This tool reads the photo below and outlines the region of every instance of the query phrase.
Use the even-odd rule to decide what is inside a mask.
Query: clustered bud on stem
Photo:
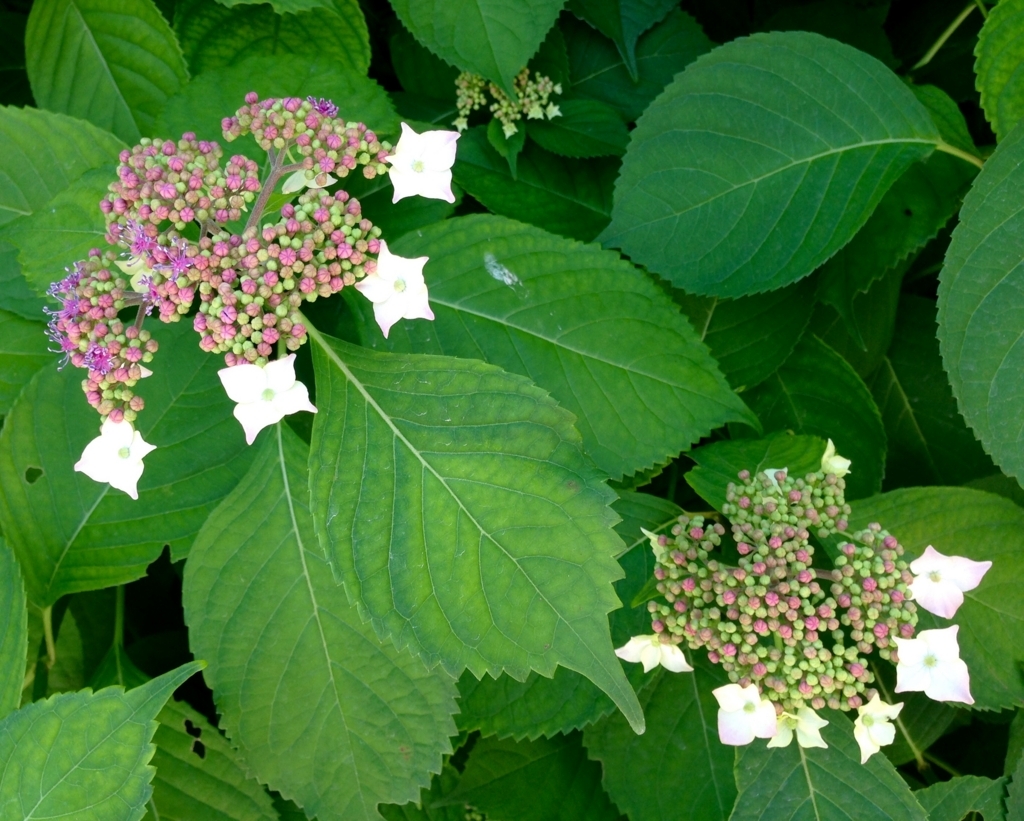
[[[561,95],[562,87],[546,76],[535,74],[531,80],[529,68],[523,68],[514,81],[516,99],[510,99],[504,91],[481,76],[468,72],[463,72],[456,78],[457,104],[458,117],[452,122],[460,132],[467,128],[470,114],[488,104],[485,90],[494,99],[487,108],[502,125],[505,138],[509,138],[518,132],[517,124],[524,116],[528,119],[553,119],[561,115],[559,106],[549,101],[552,94]]]
[[[821,471],[794,480],[784,471],[739,474],[739,483],[730,483],[722,513],[729,518],[738,559],[735,567],[721,561],[725,527],[702,516],[681,516],[668,536],[653,537],[657,597],[647,603],[654,632],[670,642],[704,650],[739,686],[755,685],[780,713],[796,714],[802,707],[855,710],[876,695],[867,657],[876,650],[882,658],[896,660],[894,637],[911,638],[917,623],[916,607],[907,597],[907,585],[913,581],[898,541],[875,524],[853,535],[845,534],[850,507],[844,500],[844,479]],[[839,546],[830,569],[816,564],[812,538]]]

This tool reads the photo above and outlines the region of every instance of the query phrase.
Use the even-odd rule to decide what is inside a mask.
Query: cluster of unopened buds
[[[400,319],[434,319],[422,270],[428,258],[405,259],[390,252],[378,226],[364,216],[360,202],[335,184],[359,167],[366,179],[388,174],[394,186],[393,202],[413,195],[455,202],[451,184],[459,132],[431,131],[419,134],[405,124],[394,148],[361,123],[343,120],[333,101],[311,98],[260,99],[251,92],[235,115],[222,120],[223,136],[229,142],[250,134],[268,155],[270,171],[261,182],[258,164],[240,153],[225,159],[221,145],[186,132],[179,140],[147,139],[120,154],[116,177],[99,206],[106,219],[107,250],[94,249],[48,290],[60,307],[50,310],[49,335],[66,362],[88,371],[82,385],[88,401],[102,417],[100,435],[88,444],[74,469],[136,497],[145,457],[153,448],[133,426],[145,402],[135,389],[159,347],[143,323],[152,314],[164,323],[190,318],[203,351],[223,355],[226,367],[218,373],[250,445],[260,430],[299,410],[315,412],[306,387],[294,378],[294,353],[308,340],[302,305],[352,286],[370,300],[384,337]],[[271,194],[292,195],[276,215],[263,215]]]
[[[485,106],[501,124],[505,138],[509,139],[518,132],[517,124],[524,116],[528,119],[552,119],[562,115],[559,106],[550,101],[551,95],[562,95],[562,87],[546,76],[534,74],[531,80],[529,68],[523,68],[514,80],[515,99],[510,99],[506,93],[496,85],[475,74],[463,72],[456,78],[457,106],[457,118],[452,122],[460,132],[468,128],[469,115]],[[491,95],[492,101],[488,106],[487,93]]]
[[[722,514],[730,521],[736,564],[724,562],[726,527],[699,515],[681,515],[669,535],[646,532],[655,556],[655,596],[647,603],[654,633],[635,637],[615,652],[626,661],[643,663],[646,672],[658,665],[676,673],[693,671],[682,648],[705,652],[710,662],[721,665],[731,682],[713,691],[719,703],[718,728],[722,744],[745,745],[764,737],[770,747],[786,747],[795,736],[802,747],[826,747],[819,730],[828,723],[814,711],[824,708],[858,712],[853,729],[864,761],[896,737],[892,723],[903,707],[882,702],[868,658],[873,655],[896,664],[896,692],[921,691],[934,700],[972,704],[968,668],[960,657],[956,626],[917,632],[917,606],[948,620],[964,601],[964,592],[977,587],[992,564],[942,554],[929,545],[920,557],[908,563],[898,540],[874,522],[861,532],[847,533],[850,508],[843,497],[850,461],[838,456],[830,439],[819,470],[800,478],[790,476],[787,468],[738,473],[738,482],[729,484]],[[816,561],[812,537],[820,545],[836,545],[831,561]]]

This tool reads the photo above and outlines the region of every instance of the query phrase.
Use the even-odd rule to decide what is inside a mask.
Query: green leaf
[[[45,326],[40,322],[31,322],[15,314],[0,311],[0,415],[8,414],[16,398],[24,386],[40,368],[54,361],[54,355],[49,352]]]
[[[380,134],[393,134],[399,131],[399,122],[391,102],[382,88],[373,81],[342,66],[327,57],[300,54],[269,56],[257,54],[233,65],[207,71],[195,78],[167,103],[160,117],[159,130],[163,133],[176,136],[187,131],[194,131],[200,138],[223,142],[221,120],[232,114],[243,104],[246,92],[255,91],[263,98],[271,96],[311,96],[332,98],[339,106],[339,116],[351,120],[360,120]],[[229,152],[241,152],[260,160],[265,155],[250,138],[229,144]]]
[[[819,299],[835,308],[845,322],[855,340],[861,341],[854,313],[854,297],[866,291],[872,283],[935,236],[956,212],[977,170],[958,158],[945,154],[935,154],[925,162],[913,164],[891,187],[868,220],[848,244],[822,266],[819,273]]]
[[[732,300],[715,297],[701,297],[673,289],[673,295],[691,321],[729,381],[738,392],[748,389],[764,381],[785,362],[804,333],[815,305],[816,279],[806,279],[787,287],[765,294]]]
[[[28,629],[26,597],[20,570],[14,553],[0,536],[0,623],[4,623],[4,629],[0,634],[0,720],[17,708],[20,702],[25,673],[24,661],[27,655]]]
[[[617,156],[624,154],[629,138],[629,133],[621,117],[611,106],[596,100],[568,99],[558,103],[562,114],[552,120],[532,120],[527,123],[529,136],[545,149],[561,156],[586,158],[590,157]]]
[[[20,218],[1,229],[0,238],[17,247],[21,272],[31,288],[41,295],[51,283],[62,276],[61,272],[76,260],[85,260],[92,248],[106,249],[104,218],[98,205],[114,176],[111,169],[99,168],[88,172],[30,216]]]
[[[337,64],[339,68],[364,76],[369,69],[370,51],[368,30],[357,0],[337,0],[323,3],[314,10],[278,15],[268,4],[227,6],[207,0],[183,0],[175,6],[174,28],[191,71],[195,74],[218,68],[228,67],[254,54],[290,56],[305,53],[314,53]]]
[[[33,3],[26,33],[27,68],[35,100],[40,107],[84,119],[117,135],[123,142],[134,143],[142,136],[151,136],[159,113],[166,101],[188,81],[188,72],[178,43],[168,23],[151,0],[43,0]]]
[[[981,105],[988,121],[1000,142],[1007,136],[1024,115],[1024,85],[1019,74],[1021,64],[1024,60],[1024,46],[1021,39],[1024,34],[1024,3],[1019,0],[1001,0],[986,18],[975,47],[975,64],[976,86],[981,96]]]
[[[737,474],[742,470],[749,470],[752,475],[763,470],[787,468],[792,475],[799,476],[819,470],[826,443],[816,436],[794,435],[783,432],[761,439],[744,439],[717,442],[693,450],[688,455],[697,465],[685,475],[686,481],[697,493],[718,511],[725,502],[727,484],[737,481]]]
[[[77,821],[137,821],[143,817],[152,789],[153,768],[148,765],[155,748],[150,744],[157,726],[155,718],[176,688],[203,666],[195,661],[128,692],[114,686],[95,693],[88,691],[59,695],[30,705],[0,720],[0,810],[6,818],[45,819],[72,817]]]
[[[517,159],[524,146],[526,135],[526,128],[520,128],[510,137],[506,138],[500,121],[494,117],[488,124],[486,133],[489,144],[506,160],[513,180],[517,179]]]
[[[646,111],[633,134],[616,187],[612,222],[600,237],[604,243],[622,248],[630,257],[690,292],[733,297],[779,288],[810,273],[849,241],[869,217],[885,192],[914,161],[926,159],[941,139],[926,110],[903,83],[878,61],[846,45],[804,31],[753,35],[722,46],[687,68]]]
[[[59,372],[55,363],[39,372],[21,394],[0,432],[0,526],[20,561],[31,601],[45,607],[66,593],[107,587],[137,579],[169,543],[173,559],[184,558],[193,537],[209,514],[247,471],[252,457],[216,373],[223,362],[199,350],[188,322],[154,329],[162,348],[152,366],[154,374],[138,387],[147,404],[135,424],[146,440],[158,448],[147,457],[137,501],[72,469],[86,444],[97,435],[99,419],[81,392],[81,372],[70,366]]]
[[[658,670],[652,684],[641,692],[640,698],[648,723],[648,730],[641,736],[634,735],[619,715],[613,715],[585,731],[584,742],[589,756],[602,764],[604,787],[617,806],[633,821],[657,821],[676,816],[679,807],[687,807],[686,818],[692,821],[727,821],[737,794],[733,773],[734,749],[719,743],[717,725],[718,704],[711,691],[729,681],[720,667],[695,656],[693,673],[678,674]]]
[[[637,548],[645,550],[649,542],[648,538],[640,532],[641,528],[657,533],[667,531],[685,511],[672,501],[646,493],[631,491],[619,491],[619,499],[611,505],[615,511],[623,520],[615,527],[627,546],[624,555]]]
[[[1013,776],[1008,788],[1008,795],[1006,801],[1006,821],[1024,821],[1024,757],[1022,757],[1013,771]]]
[[[636,47],[638,81],[634,82],[615,46],[588,25],[571,17],[564,17],[559,27],[563,28],[570,63],[571,83],[565,92],[573,96],[604,102],[616,109],[629,122],[635,121],[649,104],[676,75],[699,56],[710,51],[713,45],[695,19],[676,8],[662,22],[640,37]]]
[[[898,773],[884,756],[874,755],[861,766],[859,748],[854,739],[852,723],[840,712],[826,710],[819,713],[830,722],[820,733],[828,748],[804,748],[793,742],[786,748],[769,749],[760,742],[737,748],[736,775],[739,794],[731,821],[778,821],[782,819],[813,819],[819,821],[925,821],[928,817]]]
[[[68,609],[64,613],[60,623],[55,645],[56,655],[56,663],[48,671],[46,686],[46,694],[81,690],[86,684],[84,665],[84,651],[82,634],[72,612]]]
[[[639,36],[659,22],[677,5],[674,0],[570,0],[570,9],[615,43],[634,83],[638,78],[636,46]]]
[[[923,85],[911,84],[910,88],[921,103],[926,107],[942,138],[946,143],[970,154],[977,154],[978,151],[971,136],[963,114],[955,101],[944,91],[937,86],[925,84]]]
[[[570,70],[565,40],[560,28],[557,24],[551,28],[538,50],[529,63],[530,70],[537,74],[548,77],[552,83],[563,87],[563,93],[570,83]],[[562,97],[555,97],[556,101],[561,101]]]
[[[435,318],[434,323],[406,323],[385,342],[372,319],[364,322],[364,335],[372,345],[408,352],[419,351],[483,360],[532,379],[575,415],[587,454],[614,479],[668,460],[716,428],[730,421],[755,422],[741,400],[729,389],[707,351],[671,300],[647,277],[613,253],[577,244],[520,223],[493,216],[469,216],[426,228],[394,244],[395,252],[405,257],[430,256],[426,271]]]
[[[581,672],[606,692],[640,732],[644,719],[612,647],[606,614],[619,605],[610,583],[623,575],[614,559],[623,544],[611,528],[616,516],[607,506],[614,495],[582,453],[571,415],[526,380],[477,361],[439,357],[374,353],[325,337],[311,327],[319,412],[314,423],[310,458],[312,507],[319,537],[335,572],[382,636],[391,636],[398,646],[409,645],[431,665],[439,663],[454,676],[468,668],[478,677],[505,671],[521,680],[532,670],[551,677],[557,664]]]
[[[248,776],[244,764],[225,738],[202,715],[185,703],[171,699],[157,717],[159,726],[153,739],[157,749],[152,762],[156,769],[149,818],[158,821],[278,821],[270,796],[259,784]]]
[[[1024,342],[1019,334],[1024,307],[1024,205],[1017,194],[1024,183],[1024,128],[1017,128],[996,148],[965,199],[939,279],[939,339],[944,365],[964,417],[995,462],[1009,475],[1024,480],[1024,452],[1019,443],[1024,423],[1024,382],[1019,378],[1024,368]]]
[[[442,101],[450,101],[452,110],[455,110],[455,81],[459,73],[458,69],[448,65],[419,43],[405,27],[397,25],[389,40],[389,54],[392,65],[404,91],[412,95],[429,97]]]
[[[380,227],[390,246],[400,237],[407,233],[447,219],[452,216],[464,197],[456,185],[452,190],[456,197],[456,203],[416,196],[404,198],[397,203],[392,202],[394,188],[391,179],[386,175],[370,181],[361,178],[349,177],[344,188],[361,203],[363,212],[372,215],[373,224]]]
[[[986,821],[1001,821],[1004,817],[1003,798],[1008,778],[993,779],[975,776],[960,776],[945,782],[936,783],[924,789],[916,791],[914,795],[928,814],[929,821],[960,821],[971,812],[981,813]]]
[[[852,460],[851,473],[845,478],[847,499],[857,499],[880,491],[886,456],[886,437],[880,413],[868,388],[848,363],[833,350],[813,336],[806,336],[796,347],[793,353],[777,371],[758,387],[745,393],[744,397],[767,431],[785,430],[832,439],[839,453]]]
[[[391,0],[391,4],[403,24],[421,43],[446,62],[494,81],[511,97],[515,96],[514,78],[538,49],[560,12],[566,0],[456,0]]]
[[[619,821],[619,813],[600,786],[601,770],[598,764],[588,760],[578,732],[567,735],[527,742],[488,738],[478,741],[473,748],[459,784],[444,800],[445,804],[468,804],[495,818],[509,818],[518,821],[543,821],[554,818],[564,821]]]
[[[979,588],[965,593],[965,602],[951,622],[961,626],[958,637],[962,657],[967,664],[975,709],[996,710],[1019,705],[1024,698],[1024,687],[1019,668],[1024,657],[1019,638],[1024,625],[1024,565],[1021,549],[1021,534],[1024,530],[1024,510],[1005,498],[966,488],[906,488],[856,502],[850,520],[851,531],[865,527],[868,522],[878,522],[897,537],[911,555],[919,555],[928,544],[944,554],[994,562]],[[920,610],[920,629],[948,625],[947,620],[938,619]]]
[[[3,310],[13,313],[31,321],[37,321],[44,316],[44,310],[48,302],[30,288],[22,273],[18,260],[18,248],[3,239],[3,229],[0,227],[0,290],[3,294]]]
[[[597,164],[556,156],[529,142],[517,159],[517,178],[513,180],[506,160],[490,146],[484,127],[475,127],[465,132],[459,142],[457,159],[453,171],[455,181],[491,211],[515,219],[521,219],[555,233],[587,242],[593,239],[608,222],[611,209],[612,185],[618,169],[618,161],[607,161]]]
[[[991,462],[959,413],[941,362],[935,331],[935,301],[905,294],[899,301],[899,322],[887,357],[870,382],[870,388],[881,412],[888,440],[887,483],[897,487],[924,484],[958,485],[993,473]]]
[[[102,166],[112,170],[124,144],[113,135],[85,121],[46,111],[28,108],[0,107],[0,225],[37,211],[86,172]]]
[[[467,813],[465,806],[434,806],[435,802],[442,800],[456,786],[461,773],[450,764],[446,764],[441,773],[435,776],[429,790],[424,788],[417,804],[410,802],[403,805],[382,805],[379,809],[384,818],[390,821],[466,821]],[[287,819],[282,816],[282,821],[306,821],[304,814],[301,818]]]
[[[377,803],[412,800],[441,766],[441,754],[451,752],[448,737],[454,734],[455,684],[447,675],[429,672],[418,659],[378,640],[349,603],[319,551],[308,506],[306,447],[286,425],[278,425],[264,438],[251,471],[209,519],[195,542],[185,569],[183,598],[191,646],[212,661],[205,677],[212,688],[225,731],[255,776],[323,821],[379,818]],[[320,395],[321,415],[329,413]],[[259,500],[258,514],[254,516],[253,500]]]
[[[267,2],[280,14],[329,9],[336,4],[337,0],[216,0],[222,5],[230,8]]]

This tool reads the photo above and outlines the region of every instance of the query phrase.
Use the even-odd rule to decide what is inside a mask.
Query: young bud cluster
[[[487,109],[501,122],[506,140],[518,132],[517,124],[524,116],[528,119],[553,119],[561,114],[559,107],[550,101],[551,94],[561,95],[562,86],[553,82],[549,77],[535,74],[531,80],[529,68],[523,68],[514,81],[515,99],[510,99],[506,93],[495,84],[487,82],[483,77],[467,72],[461,73],[456,80],[458,117],[452,122],[460,132],[468,128],[468,119],[471,113],[487,105],[486,90],[494,100]]]
[[[913,581],[898,541],[874,523],[866,530],[847,536],[849,507],[844,498],[845,480],[823,470],[795,479],[782,470],[752,474],[743,470],[728,488],[723,514],[729,517],[734,546],[724,541],[725,528],[700,516],[681,516],[669,536],[652,537],[657,596],[647,603],[654,631],[668,641],[707,651],[710,661],[721,664],[731,680],[744,688],[753,683],[780,713],[796,714],[802,707],[856,710],[875,695],[867,657],[876,649],[882,658],[896,661],[894,637],[913,637],[917,619],[915,604],[908,601],[907,585]],[[821,550],[817,563],[813,539],[823,546],[837,545],[832,563]],[[737,555],[735,566],[723,562],[723,551]]]

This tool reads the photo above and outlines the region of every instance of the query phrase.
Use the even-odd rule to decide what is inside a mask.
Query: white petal
[[[156,446],[149,444],[143,440],[141,433],[135,431],[130,449],[131,459],[141,461],[144,457],[156,449]]]
[[[669,671],[678,673],[685,672],[692,672],[693,668],[688,663],[682,650],[676,644],[668,644],[660,643],[660,662],[663,667]]]
[[[295,353],[267,363],[263,368],[266,388],[268,388],[276,393],[281,393],[290,390],[296,382],[294,369]],[[234,366],[237,368],[242,366]]]
[[[218,370],[218,375],[229,398],[236,403],[252,403],[260,400],[263,393],[267,388],[267,379],[264,369],[254,364],[242,364]]]
[[[641,654],[643,650],[650,645],[652,637],[646,635],[633,637],[623,646],[615,650],[615,654],[621,659],[633,663],[638,663],[641,659]]]
[[[828,438],[827,447],[822,457],[821,468],[826,474],[831,473],[841,478],[850,473],[851,460],[845,458],[837,454],[835,446],[832,440]]]
[[[263,428],[275,424],[283,418],[285,413],[272,402],[259,400],[255,402],[237,404],[233,411],[233,415],[241,424],[244,430],[247,444],[252,444],[258,434]]]
[[[137,434],[132,424],[125,421],[115,422],[108,416],[104,421],[101,427],[101,436],[106,444],[115,451],[125,447],[131,447]]]
[[[752,724],[755,735],[759,738],[772,738],[777,732],[777,715],[773,705],[769,700],[761,701],[754,714]]]
[[[306,187],[310,181],[306,178],[306,169],[300,169],[289,176],[285,181],[282,187],[283,194],[291,194],[300,191]]]
[[[928,575],[916,576],[914,581],[908,586],[912,599],[927,611],[944,618],[952,618],[965,599],[963,593],[951,580],[932,581]]]
[[[284,416],[303,411],[316,413],[317,409],[310,402],[307,388],[303,383],[296,381],[289,390],[275,394],[273,402]]]
[[[734,712],[742,710],[748,700],[744,688],[737,684],[732,684],[724,685],[713,690],[713,694],[716,698],[720,706],[720,708],[728,712]]]
[[[747,715],[743,710],[731,711],[720,709],[718,713],[718,730],[720,739],[723,744],[735,746],[740,746],[748,744],[754,740],[755,734]]]
[[[793,728],[788,721],[784,720],[777,723],[777,732],[770,739],[766,746],[770,748],[784,748],[789,746],[792,741],[794,734]]]
[[[375,273],[367,276],[354,284],[357,290],[373,303],[377,303],[384,302],[389,299],[394,295],[395,291],[393,282],[385,280]]]
[[[124,465],[112,472],[107,481],[111,486],[124,492],[134,500],[138,500],[137,484],[143,473],[144,469],[143,461],[129,458],[124,460]]]
[[[828,748],[821,736],[820,730],[830,722],[821,718],[811,709],[807,707],[802,707],[797,714],[798,721],[796,731],[798,742],[804,748],[813,747]]]
[[[388,338],[390,329],[399,321],[404,317],[404,305],[398,300],[393,299],[389,301],[374,303],[374,317],[381,330],[384,337]]]
[[[862,718],[858,717],[854,723],[854,736],[860,748],[861,754],[861,763],[865,764],[869,757],[879,751],[880,747],[876,742],[867,728],[863,724]]]

